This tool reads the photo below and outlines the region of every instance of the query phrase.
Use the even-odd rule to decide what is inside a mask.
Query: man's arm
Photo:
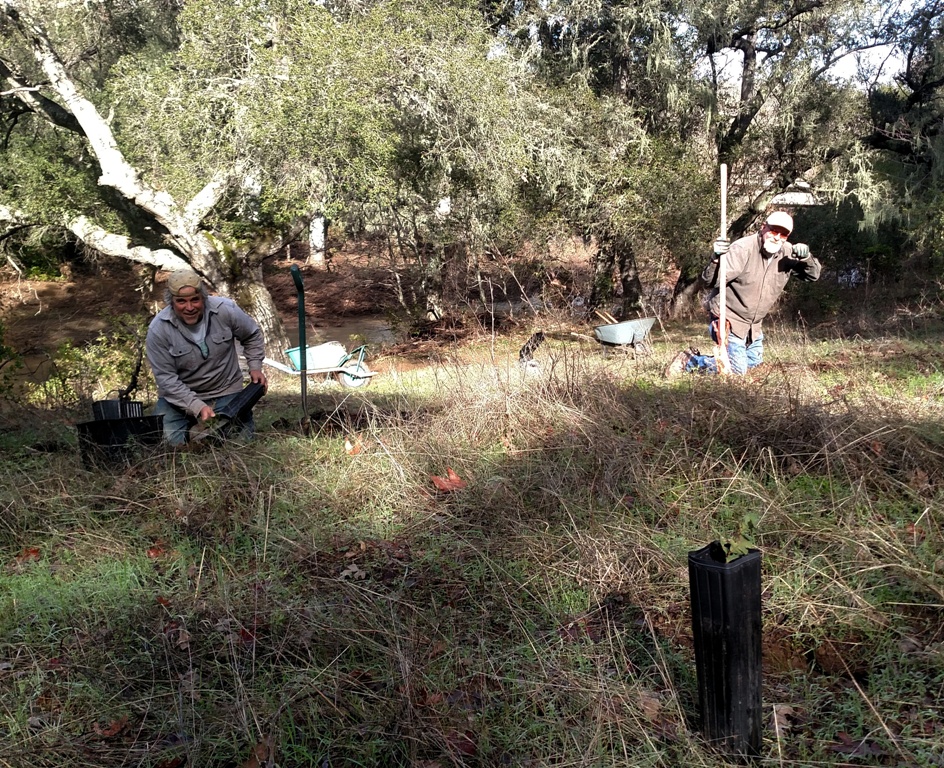
[[[801,243],[791,245],[790,255],[794,263],[792,269],[799,279],[810,282],[817,281],[821,274],[822,266],[820,262],[811,255],[808,245]]]
[[[267,378],[262,369],[265,352],[264,338],[260,327],[257,322],[237,305],[234,309],[233,316],[233,331],[243,348],[243,352],[247,362],[251,382],[261,384],[267,388]]]
[[[708,287],[715,287],[717,281],[720,261],[721,257],[725,259],[725,279],[729,282],[740,275],[743,270],[746,259],[746,251],[738,242],[731,246],[724,240],[719,240],[714,242],[714,254],[702,273],[702,279]]]

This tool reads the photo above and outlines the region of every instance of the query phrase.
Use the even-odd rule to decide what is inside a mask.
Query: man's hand
[[[266,375],[260,370],[250,370],[249,373],[250,381],[253,383],[260,384],[264,387],[264,391],[267,391],[267,384],[268,384]]]
[[[729,240],[725,239],[719,239],[714,241],[713,248],[715,257],[719,257],[727,253],[729,249],[730,245]]]
[[[810,258],[810,250],[808,245],[800,243],[800,244],[793,244],[793,257],[800,260],[806,260]]]
[[[215,417],[216,415],[214,411],[209,405],[203,407],[198,415],[199,422],[205,422]]]

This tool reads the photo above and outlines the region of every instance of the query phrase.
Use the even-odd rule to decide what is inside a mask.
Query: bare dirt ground
[[[10,269],[0,273],[0,318],[6,329],[6,342],[24,354],[52,353],[59,344],[68,341],[78,344],[90,341],[109,329],[119,315],[151,315],[162,303],[162,284],[148,291],[142,287],[146,280],[145,271],[127,262],[106,261],[93,271],[75,274],[71,279],[44,281],[21,279]],[[332,260],[330,271],[306,266],[304,261],[275,258],[266,267],[266,281],[287,328],[297,328],[297,292],[289,268],[294,264],[300,267],[304,278],[306,317],[313,327],[330,325],[362,316],[377,316],[393,308],[392,294],[387,283],[388,274],[364,254],[342,252]]]

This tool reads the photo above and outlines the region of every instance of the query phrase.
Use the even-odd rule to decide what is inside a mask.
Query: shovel
[[[719,297],[719,312],[717,334],[717,344],[715,348],[715,359],[718,372],[722,374],[730,374],[730,363],[727,351],[726,285],[726,254],[721,254],[719,258],[718,273]],[[728,181],[727,164],[720,164],[721,201],[720,228],[720,236],[722,240],[727,240],[727,206],[726,202]]]
[[[290,269],[297,291],[298,322],[299,365],[300,373],[302,410],[300,424],[306,435],[310,426],[310,421],[307,403],[307,350],[305,320],[305,297],[304,286],[300,270],[297,265],[292,265]]]

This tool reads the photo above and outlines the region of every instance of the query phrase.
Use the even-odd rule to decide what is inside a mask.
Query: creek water
[[[349,348],[365,343],[370,347],[378,347],[383,344],[390,344],[398,341],[398,335],[385,316],[366,315],[341,318],[336,322],[308,321],[306,325],[306,345],[311,346],[332,341],[338,342]],[[293,346],[297,346],[299,333],[297,325],[286,330]]]

